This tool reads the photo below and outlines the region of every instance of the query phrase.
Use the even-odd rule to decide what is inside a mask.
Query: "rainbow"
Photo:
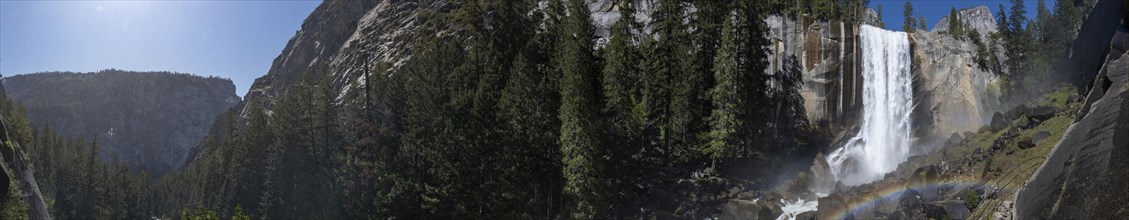
[[[870,209],[884,201],[896,201],[911,190],[918,192],[933,191],[939,190],[943,188],[960,188],[978,186],[982,186],[986,189],[997,189],[1001,191],[1014,193],[1018,189],[1013,189],[1002,187],[990,182],[981,182],[981,180],[973,178],[955,178],[947,180],[930,181],[915,183],[907,183],[907,185],[897,184],[890,184],[879,189],[855,198],[862,198],[861,200],[853,199],[848,199],[845,210],[831,210],[833,214],[833,219],[845,219],[850,213],[858,213]]]

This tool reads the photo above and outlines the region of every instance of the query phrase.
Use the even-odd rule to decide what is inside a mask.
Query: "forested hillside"
[[[87,139],[98,138],[103,147],[96,153],[101,162],[124,162],[130,169],[147,171],[155,176],[160,176],[181,166],[191,149],[203,139],[217,116],[240,101],[232,82],[226,79],[165,72],[137,72],[110,69],[92,73],[50,72],[18,75],[5,78],[4,83],[11,99],[25,107],[30,124],[35,128],[42,128],[67,137],[77,137]]]
[[[169,177],[183,189],[167,197],[172,203],[214,211],[220,216],[229,216],[237,206],[257,218],[323,217],[480,218],[579,218],[667,216],[709,216],[719,211],[730,189],[774,185],[776,170],[792,159],[814,155],[814,145],[807,142],[815,131],[807,124],[798,90],[801,85],[796,63],[780,73],[766,74],[766,16],[776,13],[815,13],[822,18],[859,22],[863,3],[853,1],[801,8],[747,1],[703,2],[659,1],[645,24],[633,18],[632,0],[616,3],[623,17],[614,25],[608,44],[597,44],[588,7],[580,1],[549,1],[542,11],[531,0],[509,5],[501,1],[470,1],[423,9],[417,21],[422,34],[410,60],[399,66],[389,63],[368,66],[362,84],[337,100],[330,72],[317,67],[273,102],[249,103],[247,118],[239,119],[241,112],[231,111],[217,123],[221,127],[202,144],[201,153],[187,170]],[[689,21],[683,13],[693,6],[696,10]],[[647,27],[653,34],[639,34]]]

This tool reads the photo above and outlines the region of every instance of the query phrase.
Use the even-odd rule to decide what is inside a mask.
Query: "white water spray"
[[[863,71],[863,112],[862,125],[858,134],[847,142],[843,147],[832,152],[827,158],[831,169],[836,178],[844,184],[850,186],[862,184],[881,179],[883,175],[894,170],[899,163],[903,162],[910,156],[911,132],[910,114],[912,109],[912,78],[910,72],[910,54],[907,33],[886,30],[870,26],[862,25],[860,31]]]

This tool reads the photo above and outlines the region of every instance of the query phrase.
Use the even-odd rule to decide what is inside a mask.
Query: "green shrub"
[[[975,210],[981,202],[981,198],[979,194],[978,194],[973,191],[970,191],[965,194],[964,199],[963,199],[966,206],[967,207],[971,210]]]

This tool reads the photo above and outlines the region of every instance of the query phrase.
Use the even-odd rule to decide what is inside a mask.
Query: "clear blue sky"
[[[64,71],[91,72],[110,68],[143,71],[169,71],[230,78],[237,86],[237,95],[243,96],[254,79],[266,73],[287,42],[300,27],[302,21],[310,14],[320,1],[94,1],[0,1],[0,74],[7,76],[45,71]]]
[[[1010,1],[1006,0],[982,0],[978,1],[972,0],[911,0],[913,7],[915,17],[925,16],[928,27],[931,29],[942,17],[947,16],[952,8],[959,10],[963,8],[970,8],[982,5],[989,7],[994,15],[999,9],[1000,3],[1005,7],[1004,11],[1010,15]],[[901,31],[904,23],[903,11],[906,0],[870,0],[870,7],[876,10],[879,4],[882,5],[883,13],[881,18],[888,29]],[[1025,0],[1024,5],[1026,9],[1028,19],[1034,19],[1038,0]],[[1046,0],[1046,8],[1053,11],[1054,0]]]

